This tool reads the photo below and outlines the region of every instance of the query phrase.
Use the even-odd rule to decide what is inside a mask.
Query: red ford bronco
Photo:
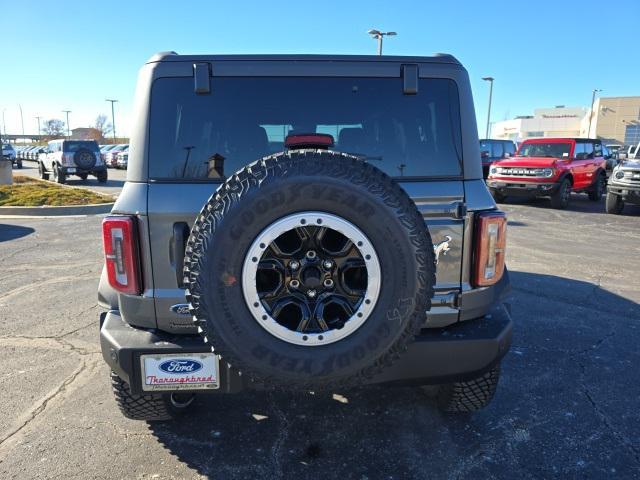
[[[495,162],[490,169],[487,184],[496,201],[504,202],[507,195],[521,195],[550,197],[552,208],[567,208],[571,192],[587,192],[591,201],[600,201],[606,188],[606,161],[603,156],[603,148],[600,140],[594,139],[566,138],[541,138],[525,140],[520,146],[514,157]]]

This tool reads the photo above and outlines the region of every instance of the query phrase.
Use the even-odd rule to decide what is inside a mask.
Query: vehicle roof
[[[158,52],[150,58],[146,63],[167,62],[186,62],[209,61],[313,61],[354,62],[384,62],[443,63],[460,65],[460,63],[453,55],[442,53],[436,53],[431,56],[416,56],[364,55],[332,55],[310,54],[245,54],[237,55],[233,54],[193,55],[181,55],[175,52]]]
[[[66,139],[57,139],[49,141],[48,143],[53,143],[70,141],[77,142],[92,142],[97,143],[97,141],[92,139],[68,139],[64,138]]]
[[[557,143],[574,141],[589,142],[602,142],[598,139],[589,138],[575,137],[542,137],[540,138],[531,138],[523,140],[523,143],[527,142],[528,143]]]

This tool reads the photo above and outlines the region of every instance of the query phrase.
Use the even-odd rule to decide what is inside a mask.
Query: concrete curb
[[[52,216],[85,215],[89,215],[109,213],[112,210],[114,203],[106,203],[104,204],[76,205],[68,206],[38,206],[34,207],[16,206],[4,206],[0,207],[0,216],[8,215],[31,216]]]

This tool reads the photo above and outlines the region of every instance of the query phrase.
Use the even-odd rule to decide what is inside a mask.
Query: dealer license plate
[[[142,381],[143,391],[193,390],[208,389],[219,389],[219,360],[216,354],[210,353],[200,353],[196,354],[175,354],[141,355]]]

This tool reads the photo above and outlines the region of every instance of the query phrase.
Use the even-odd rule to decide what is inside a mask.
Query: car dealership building
[[[491,138],[519,141],[534,137],[598,137],[608,144],[619,144],[630,145],[640,143],[640,95],[632,97],[604,97],[596,99],[592,113],[589,108],[581,107],[567,107],[562,105],[551,108],[539,108],[534,110],[534,114],[530,116],[519,116],[513,119],[492,123]]]

